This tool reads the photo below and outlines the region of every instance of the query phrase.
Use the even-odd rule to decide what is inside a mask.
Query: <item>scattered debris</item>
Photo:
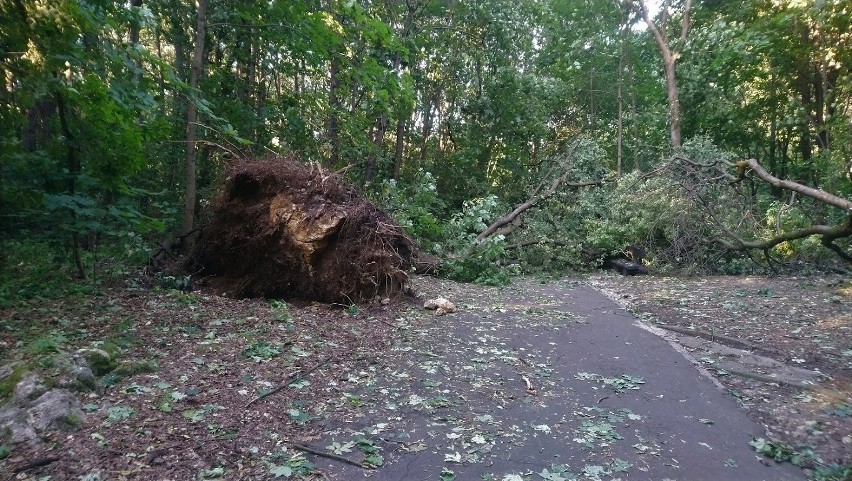
[[[14,468],[13,472],[16,474],[19,474],[24,472],[30,470],[49,465],[60,460],[61,458],[53,456],[35,460],[27,463],[18,467]]]
[[[404,453],[430,451],[466,480],[470,467],[551,439],[592,445],[596,457],[573,465],[573,474],[550,466],[543,473],[569,479],[581,472],[597,475],[651,462],[677,468],[678,461],[666,458],[667,445],[637,436],[647,413],[623,409],[623,399],[651,394],[639,378],[618,370],[578,373],[585,395],[567,416],[553,416],[545,406],[573,398],[564,376],[554,371],[554,365],[567,350],[547,342],[555,329],[573,331],[595,321],[596,310],[570,316],[558,314],[566,299],[549,294],[552,283],[588,287],[579,280],[521,281],[507,288],[461,285],[439,279],[417,277],[412,280],[425,299],[444,297],[459,302],[470,315],[454,316],[452,327],[400,302],[381,306],[381,297],[358,314],[316,303],[284,305],[273,301],[228,299],[197,291],[106,289],[102,295],[75,302],[46,302],[4,310],[3,316],[24,352],[34,344],[22,328],[34,324],[67,328],[60,350],[101,349],[114,358],[112,343],[122,346],[116,365],[155,358],[160,367],[154,375],[140,374],[99,381],[98,396],[84,399],[86,417],[78,433],[52,432],[42,446],[11,446],[11,455],[0,461],[0,472],[12,472],[26,462],[52,456],[62,459],[27,472],[30,478],[81,479],[134,469],[134,477],[301,479],[323,476],[323,470],[359,474],[341,479],[362,479],[376,474],[296,451],[293,442],[316,447],[373,466],[394,463]],[[683,308],[664,320],[685,329],[693,323],[719,341],[718,334],[759,344],[763,325],[787,332],[801,328],[794,345],[834,328],[813,353],[843,362],[851,360],[843,321],[852,303],[823,302],[823,296],[790,295],[771,280],[772,294],[764,294],[762,282],[723,288],[717,279],[669,280],[658,289],[642,283],[662,278],[609,276],[614,285],[642,285],[634,290],[636,303],[653,296],[653,306]],[[805,439],[826,462],[841,462],[850,450],[848,391],[790,390],[789,386],[744,382],[736,398],[781,420],[765,436],[776,440],[778,433],[797,449]],[[802,306],[842,323],[800,323],[797,316],[774,316]],[[721,416],[694,413],[690,420],[710,433],[726,422]],[[752,290],[756,300],[774,303],[789,297],[789,302],[764,311],[763,317],[748,309]],[[542,335],[536,347],[514,343],[531,332]],[[247,402],[283,385],[275,397],[245,408]],[[428,429],[411,429],[409,417],[432,420]],[[750,464],[751,455],[730,458],[723,466]],[[611,449],[631,450],[636,450],[618,463]],[[518,423],[516,407],[536,414]],[[812,352],[793,354],[812,368]],[[336,360],[308,373],[329,354]],[[709,319],[694,315],[716,305]],[[383,453],[383,442],[400,444]],[[538,396],[517,394],[532,387]],[[372,435],[373,445],[357,440]],[[503,479],[505,472],[482,479]]]
[[[852,320],[852,283],[844,276],[778,277],[743,276],[695,277],[625,277],[603,274],[590,277],[590,283],[610,298],[646,321],[673,332],[670,336],[696,359],[762,423],[773,437],[792,446],[810,446],[824,461],[847,465],[852,462],[849,447],[852,442],[852,418],[832,417],[825,409],[844,404],[852,405],[852,380],[849,375],[852,364]]]
[[[537,392],[535,388],[532,384],[529,379],[526,375],[522,375],[521,377],[524,382],[526,386],[526,390],[527,394],[535,396]]]
[[[367,464],[358,463],[347,458],[339,455],[314,448],[301,444],[291,444],[292,447],[298,450],[311,454],[358,467],[366,469],[375,469],[375,466]]]
[[[266,392],[256,397],[244,406],[247,408],[256,402],[271,395],[279,392],[291,385],[295,381],[300,378],[303,378],[330,362],[335,357],[331,356],[326,357],[311,367],[301,371],[299,371],[291,375],[275,389]]]
[[[620,274],[632,276],[637,275],[645,275],[649,272],[647,268],[643,265],[623,259],[618,259],[613,262],[614,269]]]
[[[434,310],[436,316],[439,316],[454,312],[456,311],[456,307],[452,302],[445,298],[439,297],[439,298],[426,300],[424,304],[424,308],[428,310]]]

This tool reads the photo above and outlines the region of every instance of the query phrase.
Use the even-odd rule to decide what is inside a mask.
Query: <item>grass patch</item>
[[[0,381],[0,402],[4,402],[11,398],[15,388],[22,378],[30,369],[24,364],[18,364],[13,367],[11,373]]]

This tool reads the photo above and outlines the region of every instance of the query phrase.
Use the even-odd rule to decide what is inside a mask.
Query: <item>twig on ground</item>
[[[60,460],[60,457],[48,457],[44,458],[38,459],[23,465],[14,469],[14,474],[19,474],[29,470],[34,469],[40,467],[46,466]]]
[[[150,464],[154,461],[159,457],[175,449],[180,448],[184,444],[173,444],[164,447],[155,449],[150,452],[146,457],[146,463]]]
[[[372,469],[371,467],[351,460],[345,457],[303,445],[294,443],[290,445],[296,449],[302,451],[318,456],[337,461],[359,467],[365,469]]]
[[[288,387],[293,382],[298,378],[307,376],[308,375],[326,364],[334,358],[334,356],[328,356],[307,370],[297,372],[292,374],[278,387],[268,392],[262,394],[253,399],[243,407],[247,408],[256,402],[281,391]]]
[[[397,329],[400,327],[396,325],[382,319],[374,319],[392,328]]]

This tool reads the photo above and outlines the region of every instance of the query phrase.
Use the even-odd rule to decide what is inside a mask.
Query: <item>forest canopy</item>
[[[509,273],[593,268],[631,243],[643,246],[654,269],[734,274],[769,269],[848,269],[850,258],[852,170],[852,7],[844,0],[663,0],[318,0],[314,1],[136,0],[10,0],[0,2],[0,274],[5,282],[0,299],[29,295],[61,279],[118,275],[146,262],[172,239],[186,239],[210,218],[208,206],[224,186],[224,174],[234,160],[296,155],[306,164],[341,174],[405,227],[423,253],[440,257],[442,274],[464,280],[501,283]]]

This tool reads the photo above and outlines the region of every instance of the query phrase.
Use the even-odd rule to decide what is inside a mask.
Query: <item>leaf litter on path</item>
[[[626,277],[607,274],[590,276],[589,282],[614,300],[650,323],[725,345],[745,349],[788,365],[815,371],[824,381],[807,389],[799,388],[759,375],[748,377],[750,367],[746,366],[741,374],[711,366],[731,359],[707,356],[694,349],[694,354],[765,428],[767,436],[804,449],[812,449],[825,463],[852,464],[852,418],[833,417],[829,413],[852,404],[852,282],[840,276],[788,277],[727,276],[694,278],[651,276]]]

